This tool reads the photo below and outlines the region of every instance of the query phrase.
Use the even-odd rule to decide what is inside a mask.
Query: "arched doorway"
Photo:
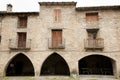
[[[34,76],[34,70],[33,66],[31,62],[28,58],[29,57],[26,57],[23,53],[22,55],[21,53],[17,55],[11,60],[6,69],[6,76]]]
[[[115,61],[110,58],[106,57],[107,56],[97,55],[91,55],[86,57],[85,57],[80,60],[79,61],[79,74],[86,75],[113,75],[114,73],[113,68],[115,65]]]
[[[70,74],[69,68],[66,62],[61,56],[56,53],[55,53],[51,55],[45,60],[45,61],[42,66],[41,71],[41,75],[45,75],[43,76],[48,75],[60,75],[69,76]]]

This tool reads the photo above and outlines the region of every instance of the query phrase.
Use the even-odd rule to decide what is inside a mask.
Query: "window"
[[[98,13],[86,13],[86,21],[89,22],[98,21]]]
[[[52,30],[52,47],[57,47],[62,45],[62,30],[60,29],[61,30],[58,29],[56,30]]]
[[[25,28],[23,27],[27,27],[27,16],[23,16],[25,17],[19,17],[19,20],[18,25],[19,23],[18,27]]]
[[[1,42],[1,35],[0,37],[0,44]]]
[[[26,34],[28,33],[20,32],[22,33],[18,33],[18,48],[25,48],[26,46]]]
[[[61,10],[59,9],[54,9],[54,18],[55,22],[60,22],[61,20]]]
[[[0,22],[2,22],[2,18],[0,16]]]
[[[87,41],[86,39],[84,44],[86,51],[92,51],[90,50],[95,51],[101,50],[99,51],[103,50],[104,46],[104,42],[103,38],[97,36],[100,34],[98,34],[99,30],[98,32],[99,29],[87,29],[88,36]]]
[[[96,39],[98,32],[99,29],[87,29],[88,37],[88,38],[92,39]]]

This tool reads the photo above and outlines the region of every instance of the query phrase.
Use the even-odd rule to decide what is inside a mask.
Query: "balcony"
[[[30,50],[31,48],[31,39],[27,39],[26,41],[19,41],[16,39],[10,39],[9,42],[9,46],[10,50]]]
[[[98,39],[89,39],[85,40],[84,47],[85,45],[85,49],[103,49],[104,47],[104,39],[100,38]]]
[[[48,48],[51,49],[64,49],[65,47],[65,39],[48,39]]]
[[[99,27],[99,21],[94,21],[92,22],[86,22],[86,28],[89,29],[98,29]]]

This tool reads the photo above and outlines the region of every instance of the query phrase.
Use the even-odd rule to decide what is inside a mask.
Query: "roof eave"
[[[40,2],[38,3],[42,6],[61,6],[59,5],[66,6],[73,6],[71,5],[76,6],[77,2],[71,1],[73,2]]]
[[[99,10],[120,10],[120,6],[97,6],[93,7],[78,7],[77,6],[76,11],[86,11]]]

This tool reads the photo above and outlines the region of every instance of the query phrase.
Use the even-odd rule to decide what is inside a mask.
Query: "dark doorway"
[[[92,55],[88,56],[83,58],[84,59],[79,60],[79,74],[88,75],[113,75],[113,65],[112,64],[113,60],[107,57],[100,55]]]
[[[6,70],[6,76],[34,76],[34,70],[33,66],[31,62],[25,55],[20,53],[21,54],[16,55],[10,62]]]
[[[97,36],[99,29],[87,29],[88,37],[90,39],[96,39],[97,37]]]
[[[55,53],[51,55],[45,60],[45,63],[44,61],[43,65],[41,69],[41,75],[47,76],[48,75],[58,75],[69,76],[70,74],[69,68],[66,62],[61,56],[56,53]]]

